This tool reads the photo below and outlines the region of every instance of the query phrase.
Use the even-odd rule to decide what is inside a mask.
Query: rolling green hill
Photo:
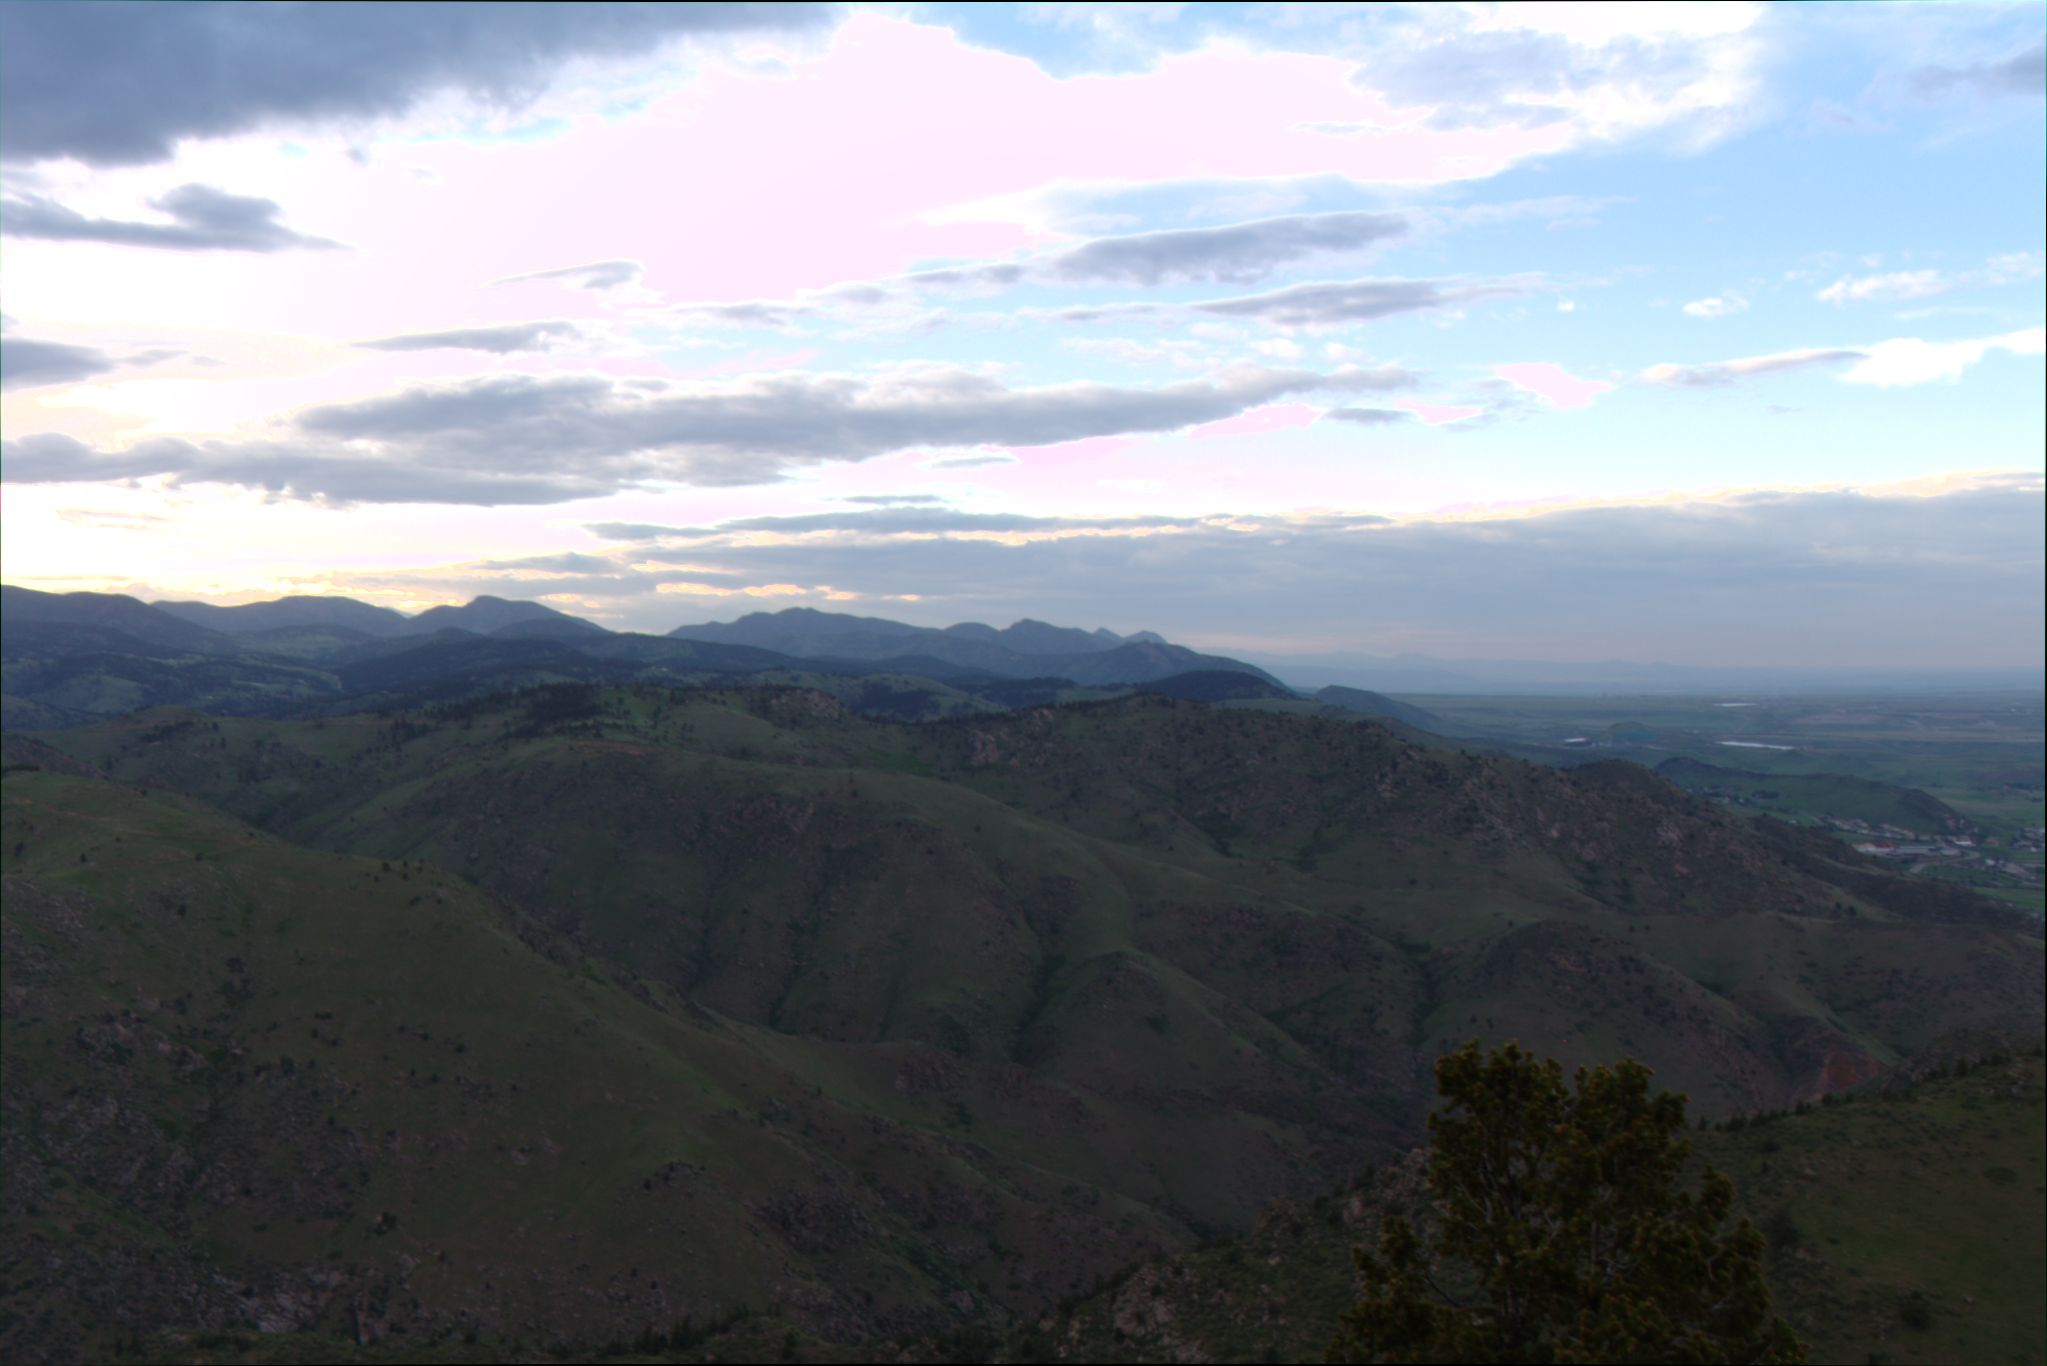
[[[832,1337],[941,1333],[1019,1300],[1048,1298],[1184,1236],[1154,1209],[972,1141],[968,1102],[996,1110],[1004,1099],[948,1085],[948,1060],[911,1044],[850,1059],[830,1044],[748,1026],[650,981],[590,966],[447,872],[296,849],[163,790],[19,768],[5,778],[5,1231],[0,1350],[10,1360],[100,1358],[131,1336],[169,1327],[421,1342],[478,1332],[495,1343],[595,1342],[721,1321],[743,1305],[782,1312]],[[1018,1078],[1009,1103],[1049,1100]]]
[[[1443,720],[1429,710],[1371,691],[1335,685],[1319,689],[1314,695],[1318,701],[1343,710],[1376,718],[1397,721],[1421,731],[1440,733],[1446,728]]]
[[[1961,1077],[1936,1076],[1915,1086],[1867,1091],[1851,1101],[1724,1132],[1695,1133],[1695,1165],[1710,1163],[1735,1178],[1739,1204],[1769,1240],[1767,1274],[1777,1309],[1810,1346],[1813,1361],[1976,1362],[2023,1366],[2047,1353],[2047,1303],[2041,1300],[2047,1208],[2042,1192],[2047,1116],[2041,1059],[2011,1056]],[[1279,1201],[1247,1236],[1135,1267],[1116,1283],[1014,1334],[1003,1359],[1126,1362],[1317,1360],[1357,1290],[1349,1250],[1360,1243],[1374,1248],[1386,1216],[1427,1217],[1426,1155],[1418,1151],[1313,1201]]]
[[[1771,1105],[1821,1087],[1829,1069],[1885,1067],[1941,1030],[2040,1009],[2022,920],[1960,890],[1893,875],[1826,840],[1779,825],[1758,828],[1624,763],[1559,773],[1508,760],[1416,748],[1377,728],[1146,699],[903,727],[850,716],[831,698],[804,692],[558,692],[426,716],[288,724],[144,716],[65,735],[64,745],[125,777],[180,787],[289,838],[338,850],[433,861],[552,922],[587,949],[776,1021],[800,1010],[808,1028],[924,1040],[976,1058],[1019,1047],[1071,987],[1121,953],[1164,1003],[1205,989],[1254,1006],[1258,1024],[1209,1021],[1249,1041],[1276,1026],[1324,1067],[1355,1067],[1358,1049],[1391,1049],[1402,1069],[1425,1040],[1482,1014],[1542,1017],[1560,1041],[1670,1048],[1672,1066],[1714,1034],[1715,1075],[1692,1094],[1723,1109]],[[1333,1009],[1318,956],[1295,977],[1253,950],[1261,935],[1282,946],[1325,935],[1349,965],[1380,962],[1395,1020]],[[1869,973],[1928,980],[1953,969],[1979,976],[1964,1002],[1903,991],[1864,1001]],[[933,967],[883,946],[912,923]],[[1977,951],[1978,927],[2004,927],[1995,956]],[[1750,1059],[1738,1083],[1722,1055]],[[761,937],[717,956],[734,934]]]
[[[100,1285],[139,1286],[122,1330],[174,1323],[215,1332],[245,1320],[351,1334],[359,1298],[373,1333],[595,1344],[750,1304],[812,1339],[867,1343],[1009,1332],[1131,1262],[1250,1228],[1274,1199],[1306,1197],[1419,1141],[1432,1057],[1468,1037],[1521,1038],[1572,1063],[1640,1055],[1710,1116],[1781,1107],[1864,1083],[1960,1028],[2040,1034],[2043,946],[2023,918],[1961,890],[1900,877],[1811,832],[1735,816],[1627,763],[1560,771],[1406,741],[1379,725],[1193,704],[1155,696],[901,726],[860,716],[816,690],[564,686],[404,713],[283,722],[157,710],[11,745],[6,802],[6,1096],[13,1169],[39,1172],[9,1216],[7,1281],[53,1317],[12,1321],[13,1344],[88,1343]],[[35,1269],[76,1239],[78,1278]]]

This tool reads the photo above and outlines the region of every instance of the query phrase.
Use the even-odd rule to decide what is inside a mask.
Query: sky
[[[2046,7],[2030,4],[986,5],[100,4],[0,3],[0,569],[11,584],[229,602],[333,592],[409,610],[492,592],[642,631],[804,605],[927,624],[1036,618],[1266,656],[1394,655],[1794,667],[2039,667],[2042,659]]]

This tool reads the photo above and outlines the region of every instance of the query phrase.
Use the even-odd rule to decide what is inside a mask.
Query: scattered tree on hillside
[[[1426,1241],[1405,1219],[1388,1219],[1377,1256],[1355,1249],[1362,1290],[1328,1350],[1331,1361],[1564,1362],[1804,1362],[1805,1348],[1772,1309],[1762,1275],[1763,1238],[1744,1217],[1726,1228],[1735,1192],[1726,1175],[1707,1169],[1696,1194],[1679,1188],[1687,1153],[1684,1097],[1649,1090],[1650,1069],[1633,1060],[1577,1072],[1572,1088],[1555,1060],[1539,1060],[1512,1044],[1483,1055],[1475,1040],[1436,1063],[1438,1088],[1448,1105],[1431,1119],[1430,1187],[1435,1197],[1434,1232]]]

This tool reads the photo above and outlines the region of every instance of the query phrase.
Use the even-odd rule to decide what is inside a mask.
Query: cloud
[[[279,496],[347,503],[449,503],[486,506],[551,504],[609,493],[611,486],[576,474],[497,470],[484,463],[413,463],[350,450],[340,445],[285,441],[150,439],[118,451],[104,451],[62,434],[39,434],[0,442],[0,478],[15,484],[116,481],[164,477],[174,483],[219,483],[263,491]]]
[[[922,271],[899,278],[902,286],[1010,287],[1021,283],[1158,285],[1183,281],[1246,283],[1313,257],[1363,250],[1406,234],[1414,224],[1408,214],[1351,211],[1274,217],[1210,228],[1176,229],[1103,237],[1026,261],[982,264]]]
[[[947,502],[943,496],[931,494],[882,494],[878,495],[846,495],[838,500],[843,502],[870,506],[939,505]]]
[[[934,469],[959,469],[988,467],[1019,463],[1019,457],[1005,452],[982,452],[942,457],[927,462],[927,467]]]
[[[1202,519],[1155,516],[1071,516],[1050,518],[1010,513],[983,513],[920,506],[810,514],[749,517],[703,526],[664,526],[630,523],[591,523],[585,529],[605,540],[691,544],[764,534],[777,538],[811,538],[826,533],[866,539],[907,535],[962,537],[1030,535],[1047,539],[1088,532],[1127,532],[1198,526]]]
[[[1341,407],[1325,411],[1322,416],[1326,420],[1334,420],[1366,426],[1394,425],[1414,420],[1414,414],[1401,409],[1362,407]]]
[[[2036,42],[2030,47],[2004,58],[1958,66],[1931,64],[1918,67],[1907,77],[1910,88],[1922,97],[1937,98],[1960,94],[1982,97],[2040,97],[2047,92],[2047,42]]]
[[[2010,283],[2038,279],[2043,274],[2043,258],[2040,252],[2012,252],[1990,257],[1982,274],[1991,283]]]
[[[442,349],[467,349],[502,354],[548,349],[557,339],[579,336],[579,331],[573,323],[557,320],[407,334],[356,343],[361,348],[395,351]]]
[[[1843,277],[1817,293],[1818,300],[1835,304],[1869,302],[1898,302],[1937,296],[1965,288],[2011,284],[2037,279],[2043,271],[2039,253],[2013,252],[1992,257],[1979,269],[1950,274],[1931,269],[1882,273],[1859,277]]]
[[[663,483],[718,485],[770,482],[803,465],[860,460],[912,448],[1041,446],[1093,437],[1173,431],[1233,416],[1282,398],[1313,392],[1358,393],[1405,387],[1415,377],[1394,367],[1317,372],[1246,367],[1151,389],[1080,383],[1013,390],[984,375],[954,368],[924,366],[871,378],[775,372],[724,385],[686,386],[590,375],[489,376],[304,410],[269,439],[150,440],[121,451],[97,451],[67,437],[30,437],[8,443],[5,478],[19,483],[163,476],[179,483],[220,482],[339,502],[548,503]]]
[[[628,259],[612,259],[572,266],[555,268],[503,277],[490,282],[499,285],[553,279],[563,280],[587,290],[603,290],[634,284],[644,272],[640,261]]]
[[[1500,282],[1470,283],[1394,279],[1296,285],[1261,294],[1199,302],[1189,305],[1193,310],[1222,316],[1251,318],[1284,326],[1318,326],[1363,322],[1407,312],[1447,307],[1470,300],[1525,292],[1527,285]]]
[[[1438,426],[1459,423],[1487,413],[1487,407],[1482,404],[1441,404],[1409,399],[1399,400],[1399,405],[1427,425]]]
[[[1858,278],[1844,277],[1818,292],[1816,296],[1821,301],[1832,303],[1911,300],[1946,293],[1952,286],[1936,269],[1921,270],[1870,275]]]
[[[2041,355],[2047,348],[2047,329],[2036,327],[1989,338],[1949,342],[1928,342],[1917,339],[1893,339],[1868,348],[1865,356],[1840,377],[1847,382],[1893,387],[1915,385],[1939,380],[1956,381],[1964,370],[1997,349],[2016,355]]]
[[[783,329],[881,308],[916,308],[931,290],[982,293],[1021,286],[1128,285],[1150,287],[1179,282],[1250,282],[1310,258],[1365,249],[1408,233],[1414,222],[1409,215],[1374,212],[1340,212],[1267,218],[1212,228],[1178,229],[1096,238],[1077,246],[1020,261],[983,262],[918,271],[878,281],[852,281],[782,299],[686,302],[674,311],[695,321],[719,325]],[[1070,320],[1147,316],[1159,311],[1159,305],[1138,303],[1101,305],[1061,311],[1057,316]]]
[[[894,311],[898,328],[927,328],[947,316],[924,311],[933,291],[985,295],[1021,286],[1064,287],[1114,285],[1153,287],[1179,283],[1247,283],[1317,258],[1369,249],[1420,230],[1437,231],[1518,221],[1531,216],[1585,215],[1611,201],[1557,195],[1546,199],[1398,212],[1349,211],[1269,217],[1210,228],[1174,229],[1101,237],[1022,260],[973,262],[868,281],[850,281],[781,298],[690,301],[673,306],[675,313],[699,324],[791,330],[811,323],[869,321],[877,311]],[[1178,318],[1190,308],[1229,315],[1309,318],[1333,324],[1546,287],[1538,277],[1494,281],[1375,280],[1301,285],[1269,294],[1185,304],[1133,300],[1014,310],[1014,316],[1072,322]]]
[[[494,8],[456,3],[268,5],[188,2],[174,5],[8,4],[0,14],[0,125],[6,126],[6,159],[26,161],[71,157],[95,166],[135,165],[168,159],[181,139],[232,135],[271,124],[363,119],[402,113],[429,95],[454,90],[503,105],[519,104],[541,91],[559,67],[577,58],[635,56],[673,39],[730,37],[758,30],[808,30],[830,21],[833,7],[808,4],[527,4]]]
[[[566,552],[556,554],[524,557],[491,562],[491,569],[531,574],[560,575],[567,574],[590,575],[608,575],[616,572],[619,567],[615,561],[599,556],[578,552]]]
[[[1052,257],[1038,269],[1042,277],[1069,283],[1117,283],[1150,286],[1172,281],[1248,282],[1312,256],[1360,250],[1402,235],[1409,229],[1408,219],[1395,213],[1348,212],[1271,218],[1216,228],[1182,229],[1100,238]]]
[[[0,389],[30,388],[84,381],[128,367],[147,366],[189,354],[174,348],[149,348],[119,356],[93,347],[38,340],[11,334],[0,336]],[[6,330],[13,328],[14,320],[8,318]]]
[[[586,523],[584,529],[603,540],[621,542],[643,542],[660,540],[680,534],[693,534],[700,529],[661,524],[615,522]]]
[[[24,195],[7,199],[0,207],[0,233],[17,238],[94,243],[189,251],[221,250],[267,252],[305,248],[334,248],[339,243],[291,231],[278,221],[282,207],[266,198],[233,195],[204,184],[191,183],[174,188],[150,203],[173,220],[168,223],[89,218],[42,195]]]
[[[1716,296],[1699,299],[1683,305],[1682,310],[1686,315],[1704,319],[1716,319],[1744,311],[1750,306],[1741,296],[1731,294],[1724,296]]]
[[[677,305],[673,311],[694,321],[733,326],[784,329],[823,316],[826,310],[816,303],[750,300],[725,303],[694,302]]]
[[[2033,327],[1987,338],[1934,343],[1914,338],[1899,338],[1857,348],[1808,349],[1691,366],[1661,364],[1645,369],[1640,377],[1647,383],[1673,387],[1718,387],[1769,374],[1821,366],[1848,365],[1838,377],[1845,382],[1894,387],[1958,379],[1963,370],[1999,349],[2015,355],[2039,355],[2047,345],[2047,329]]]
[[[1573,140],[1614,141],[1673,126],[1694,146],[1724,136],[1752,114],[1760,48],[1749,32],[1763,11],[1757,4],[1698,6],[1509,5],[1487,8],[1395,7],[1355,28],[1348,47],[1361,59],[1357,81],[1406,109],[1421,109],[1423,126],[1442,131],[1547,130]]]
[[[1665,363],[1652,366],[1642,372],[1642,379],[1652,384],[1674,387],[1719,387],[1764,375],[1865,359],[1866,352],[1849,349],[1823,349],[1813,348],[1690,366]]]
[[[15,389],[76,382],[118,369],[120,363],[104,352],[93,348],[10,336],[0,336],[0,388]]]

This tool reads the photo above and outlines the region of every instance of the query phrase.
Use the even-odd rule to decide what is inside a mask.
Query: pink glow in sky
[[[1556,408],[1576,409],[1589,407],[1597,396],[1615,388],[1612,383],[1575,377],[1559,365],[1547,362],[1529,362],[1495,366],[1495,374],[1540,397]]]
[[[450,303],[495,278],[608,258],[644,261],[645,287],[671,299],[739,300],[894,274],[929,259],[998,256],[1045,240],[1037,194],[1050,187],[1209,179],[1347,175],[1363,181],[1422,184],[1482,177],[1568,142],[1565,126],[1438,131],[1402,125],[1410,115],[1351,82],[1352,64],[1339,58],[1223,47],[1162,59],[1151,72],[1057,79],[1023,57],[967,46],[948,30],[870,12],[853,14],[824,52],[792,60],[784,76],[716,64],[627,120],[582,119],[572,134],[535,142],[472,144],[448,139],[382,148],[370,168],[299,168],[291,196],[292,222],[350,244],[350,256],[278,258],[266,302],[298,311],[315,302],[335,327],[367,333],[428,325],[415,304]],[[532,316],[537,302],[568,317],[594,315],[602,297],[549,281],[496,287],[464,306],[490,308],[496,321]],[[324,279],[339,267],[377,283],[340,291],[302,289],[293,274],[314,267]],[[1397,128],[1371,137],[1310,130],[1316,124]]]
[[[1209,438],[1270,432],[1310,425],[1322,417],[1323,409],[1299,403],[1265,405],[1233,417],[1198,425],[1189,429],[1186,435],[1196,438]]]

